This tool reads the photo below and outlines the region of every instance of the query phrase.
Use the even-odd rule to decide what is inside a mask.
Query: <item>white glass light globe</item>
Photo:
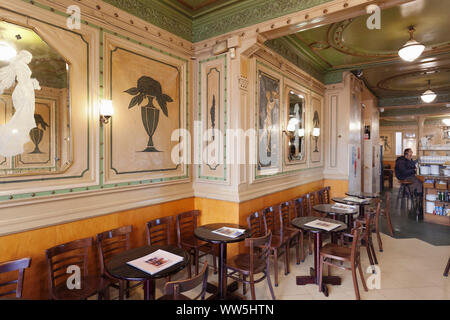
[[[436,95],[433,91],[429,89],[423,93],[421,97],[422,101],[426,103],[430,103],[434,101],[436,99]]]
[[[399,50],[398,54],[403,60],[411,62],[417,59],[423,52],[425,48],[425,46],[414,40],[410,40]]]

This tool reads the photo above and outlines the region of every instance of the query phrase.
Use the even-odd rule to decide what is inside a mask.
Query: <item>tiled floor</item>
[[[365,292],[360,282],[359,286],[362,300],[418,300],[429,299],[450,300],[450,277],[444,277],[443,273],[450,254],[450,246],[434,246],[418,239],[395,239],[382,233],[384,252],[379,252],[376,242],[375,246],[381,274],[381,288]],[[307,275],[311,266],[313,266],[313,255],[308,255],[304,262],[299,265],[294,264],[295,255],[292,249],[291,256],[291,274],[284,276],[283,258],[279,258],[279,286],[274,288],[276,299],[289,300],[355,300],[351,271],[332,270],[333,274],[342,276],[342,286],[329,286],[329,298],[318,292],[317,285],[296,286],[295,276],[299,275]],[[271,299],[266,280],[256,285],[257,299]],[[363,270],[369,266],[366,250],[362,247],[362,260]],[[142,288],[136,288],[129,299],[142,299]],[[162,294],[164,280],[157,280],[157,298]],[[180,272],[173,280],[186,277],[186,272]],[[217,276],[210,272],[209,278],[212,282],[217,281]],[[273,282],[273,267],[271,263],[271,273]],[[365,273],[366,280],[371,274]],[[116,291],[111,291],[113,297]],[[241,286],[238,293],[242,293]],[[249,291],[246,298],[250,298]]]

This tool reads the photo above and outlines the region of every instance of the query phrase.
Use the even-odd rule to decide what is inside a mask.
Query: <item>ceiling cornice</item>
[[[217,7],[193,14],[192,10],[184,9],[165,0],[155,0],[151,1],[151,7],[147,0],[103,0],[103,1],[170,32],[192,42],[198,42],[216,36],[263,22],[329,2],[334,0],[257,0],[235,1],[230,4],[222,4]]]

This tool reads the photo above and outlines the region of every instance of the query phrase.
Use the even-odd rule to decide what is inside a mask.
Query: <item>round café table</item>
[[[335,219],[338,217],[342,217],[346,218],[347,216],[347,225],[349,229],[351,229],[353,225],[353,215],[359,212],[358,211],[357,209],[351,210],[345,210],[337,208],[333,208],[334,204],[319,204],[312,207],[316,211],[330,215]]]
[[[107,264],[106,262],[106,268],[109,274],[115,278],[122,280],[137,281],[144,281],[144,300],[155,300],[155,283],[156,279],[163,278],[176,273],[183,269],[189,262],[189,254],[182,249],[172,245],[167,245],[163,246],[157,245],[152,246],[144,246],[124,251],[113,256],[111,258]],[[182,261],[159,272],[152,275],[127,264],[128,262],[150,254],[159,249],[184,257]]]
[[[305,231],[308,231],[314,234],[314,268],[310,268],[310,276],[296,276],[296,284],[299,285],[315,284],[319,284],[318,270],[320,263],[320,249],[322,246],[322,234],[329,232],[339,232],[343,231],[347,229],[347,225],[343,222],[327,218],[309,216],[305,217],[301,217],[293,219],[291,223],[294,226]],[[318,220],[330,223],[338,224],[339,226],[333,230],[327,231],[322,229],[314,228],[304,225],[317,219]],[[337,285],[341,285],[341,278],[337,276],[323,276],[322,282],[322,286],[321,291],[328,297],[328,289],[326,284]]]
[[[229,300],[236,299],[243,299],[240,296],[230,293],[238,288],[236,285],[231,286],[227,288],[226,283],[225,265],[227,254],[227,244],[243,241],[245,238],[250,237],[250,230],[237,224],[225,223],[215,223],[201,226],[194,230],[194,235],[201,240],[212,243],[219,244],[220,251],[219,258],[219,279],[218,287],[215,291],[215,294],[207,299],[218,299],[222,300],[229,299]],[[245,229],[245,232],[241,235],[235,238],[225,236],[212,232],[213,231],[221,228],[226,227],[240,229]]]
[[[350,205],[354,205],[359,206],[359,213],[362,218],[364,215],[364,208],[365,206],[370,204],[371,203],[371,199],[365,199],[365,200],[361,202],[349,200],[343,197],[336,197],[331,199],[334,200],[332,201],[339,203]]]
[[[346,192],[345,194],[349,196],[355,197],[363,199],[369,198],[373,199],[374,198],[380,198],[380,193],[361,192],[360,192]]]

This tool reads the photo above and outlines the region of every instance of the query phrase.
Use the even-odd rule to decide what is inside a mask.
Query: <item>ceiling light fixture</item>
[[[411,25],[408,29],[410,34],[410,39],[403,46],[398,52],[399,56],[404,60],[410,62],[411,62],[417,59],[423,52],[425,48],[426,47],[413,39],[413,34],[415,30],[416,29],[412,26]]]
[[[422,101],[426,103],[430,103],[434,101],[436,99],[436,95],[431,89],[430,80],[428,80],[428,90],[427,90],[423,93],[421,97]]]
[[[0,42],[0,61],[8,62],[14,58],[17,54],[16,50],[9,44],[5,42],[1,41],[3,42]]]

